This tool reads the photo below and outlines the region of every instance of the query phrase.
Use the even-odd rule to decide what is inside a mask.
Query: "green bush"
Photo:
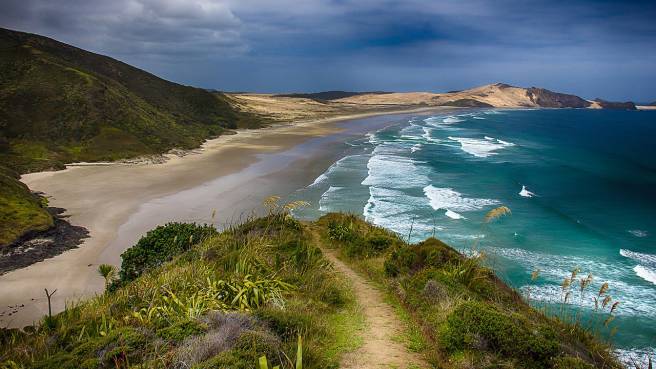
[[[356,236],[356,234],[353,229],[352,224],[348,225],[341,222],[334,221],[330,221],[328,228],[328,235],[330,239],[344,242],[348,241],[352,241]]]
[[[384,264],[385,273],[389,276],[395,277],[400,274],[413,274],[420,270],[429,267],[435,267],[439,268],[448,263],[458,262],[463,259],[459,253],[444,243],[434,238],[430,238],[418,244],[408,246],[404,245],[399,247],[392,251]]]
[[[551,368],[551,359],[559,354],[559,346],[555,333],[552,328],[544,324],[536,324],[529,321],[525,316],[508,312],[503,312],[492,305],[475,301],[468,301],[459,306],[449,315],[440,333],[440,341],[446,351],[452,354],[466,350],[486,351],[506,357],[519,359],[528,368]]]
[[[133,246],[125,251],[121,256],[122,260],[120,275],[121,282],[127,282],[137,278],[147,270],[158,266],[165,262],[170,260],[175,256],[188,250],[194,245],[210,237],[218,234],[215,228],[210,226],[185,223],[169,223],[163,226],[160,226],[150,231]]]
[[[363,226],[363,221],[352,215],[336,214],[330,214],[323,217],[327,223],[327,235],[330,240],[337,241],[345,254],[349,257],[362,257],[366,258],[376,256],[388,250],[389,248],[402,242],[395,234],[382,228]]]
[[[160,329],[156,331],[156,335],[161,338],[166,340],[179,342],[190,336],[195,335],[202,333],[206,331],[206,327],[202,324],[194,320],[182,320],[171,325],[167,327]]]
[[[312,316],[308,315],[306,311],[300,310],[295,307],[289,307],[285,309],[282,309],[270,307],[266,307],[258,310],[255,313],[258,318],[265,322],[275,334],[281,337],[285,340],[290,340],[297,336],[299,333],[317,329],[318,328],[313,321]]]

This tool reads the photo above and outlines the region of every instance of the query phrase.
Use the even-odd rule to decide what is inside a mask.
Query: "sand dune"
[[[233,101],[237,107],[279,121],[316,119],[347,113],[349,114],[400,108],[445,106],[468,107],[527,108],[607,108],[597,101],[587,100],[574,95],[555,92],[546,89],[533,87],[527,88],[517,87],[501,83],[496,83],[459,91],[455,91],[444,93],[422,92],[362,93],[342,98],[327,100],[307,98],[313,94],[295,97],[266,94],[231,94]]]
[[[496,83],[461,91],[445,93],[414,92],[406,93],[370,94],[359,95],[337,100],[341,103],[368,104],[420,104],[434,106],[445,105],[468,106],[486,106],[505,108],[530,107],[583,107],[578,105],[588,105],[592,103],[573,95],[557,93],[548,90],[536,88],[522,88],[500,83]]]

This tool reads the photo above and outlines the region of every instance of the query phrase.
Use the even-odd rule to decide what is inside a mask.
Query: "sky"
[[[656,100],[656,0],[639,1],[570,0],[566,1],[399,0],[0,0],[0,27],[45,35],[81,48],[110,56],[178,83],[228,91],[289,92],[336,90],[361,91],[443,91],[463,89],[490,83],[501,82],[524,87],[537,86],[590,98],[647,102]]]

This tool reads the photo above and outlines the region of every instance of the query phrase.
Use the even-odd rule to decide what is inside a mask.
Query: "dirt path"
[[[360,348],[344,357],[341,364],[342,369],[378,369],[385,368],[404,369],[427,368],[431,367],[418,354],[409,352],[403,344],[394,340],[402,331],[402,324],[391,306],[384,302],[384,295],[376,287],[337,258],[334,251],[323,249],[324,253],[327,258],[334,266],[337,271],[346,275],[352,283],[356,297],[364,313],[366,322],[366,328],[363,334],[363,344]]]

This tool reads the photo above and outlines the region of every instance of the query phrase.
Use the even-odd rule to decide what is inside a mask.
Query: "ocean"
[[[315,218],[327,212],[340,211],[358,214],[415,242],[433,235],[465,253],[486,253],[486,262],[506,282],[530,297],[531,303],[553,313],[563,310],[562,282],[576,267],[580,278],[592,273],[593,283],[581,297],[575,288],[564,309],[580,312],[584,322],[603,320],[607,316],[596,309],[592,298],[603,284],[608,281],[612,302],[619,301],[611,327],[618,328],[611,341],[625,360],[632,356],[639,360],[656,347],[656,112],[564,109],[509,110],[497,109],[480,109],[396,119],[385,128],[346,142],[341,157],[310,185],[296,192],[294,197],[308,201],[313,205],[296,213],[302,218]],[[484,216],[489,210],[502,205],[509,207],[513,213],[490,224],[484,224]],[[602,334],[610,336],[610,328],[601,328]],[[530,278],[533,271],[538,271],[537,279]]]

